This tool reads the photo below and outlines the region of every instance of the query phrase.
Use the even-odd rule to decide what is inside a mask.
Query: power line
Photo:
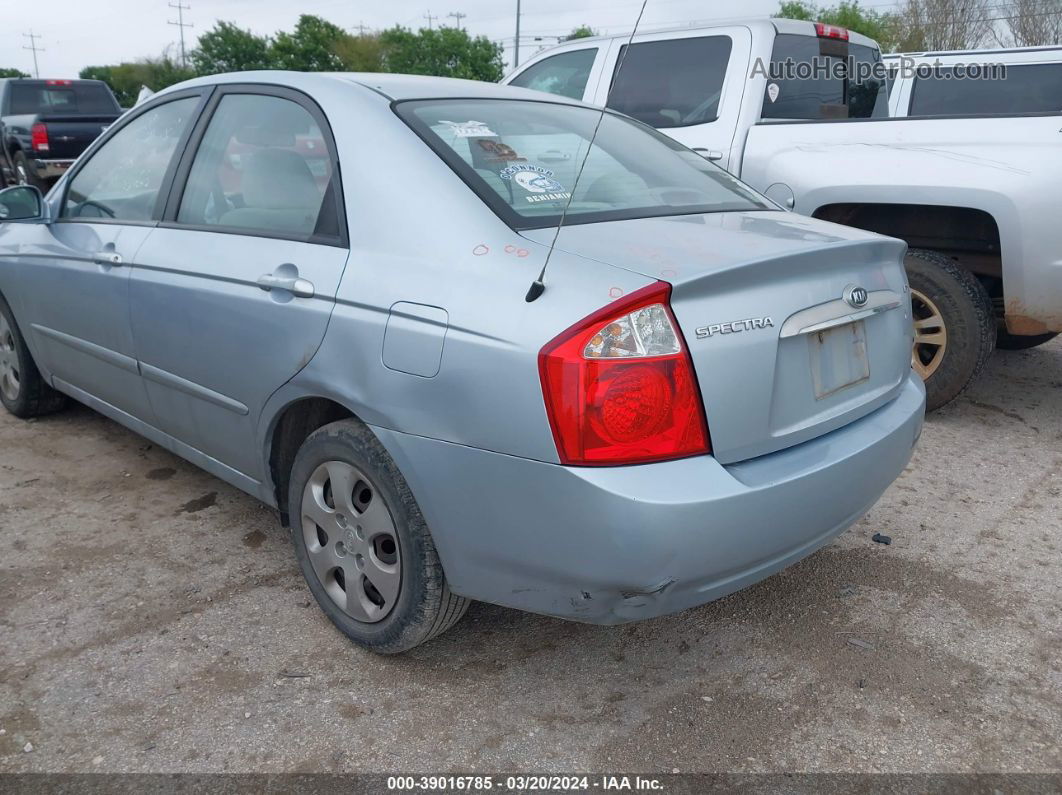
[[[36,40],[42,38],[39,34],[34,34],[32,30],[28,33],[21,34],[30,40],[30,44],[22,46],[24,50],[31,50],[33,54],[35,79],[39,79],[39,69],[37,55],[38,52],[44,52],[46,49],[37,46]]]
[[[180,0],[176,3],[168,3],[169,7],[178,10],[178,21],[166,21],[170,25],[178,26],[180,33],[181,63],[183,68],[187,68],[187,62],[184,29],[187,27],[194,27],[194,23],[185,23],[183,20],[183,11],[190,10],[191,6],[182,4]]]
[[[429,10],[426,14],[422,15],[428,22],[428,26],[429,30],[433,29],[433,20],[437,19],[437,16],[433,16]]]
[[[456,19],[456,25],[458,30],[462,30],[461,24],[461,20],[467,16],[467,14],[460,12],[449,12],[448,16]]]

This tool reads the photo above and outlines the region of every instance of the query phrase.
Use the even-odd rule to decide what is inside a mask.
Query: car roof
[[[480,81],[419,75],[376,73],[304,72],[267,70],[262,71],[236,72],[200,77],[171,86],[156,95],[182,89],[207,85],[221,85],[233,83],[287,86],[311,93],[315,85],[319,86],[326,82],[334,86],[338,81],[364,87],[388,100],[466,98],[523,99],[543,101],[543,92]],[[579,101],[551,95],[550,101],[567,104],[581,105]]]
[[[901,57],[921,58],[930,57],[961,56],[982,56],[995,55],[1004,56],[1028,53],[1062,53],[1062,45],[1045,45],[1040,46],[963,50],[937,51],[915,51],[899,53],[891,53],[882,57],[886,59],[897,59]]]

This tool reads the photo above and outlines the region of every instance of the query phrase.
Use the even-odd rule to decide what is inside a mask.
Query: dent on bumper
[[[922,427],[925,388],[913,375],[892,402],[848,426],[787,450],[725,467],[709,456],[634,467],[570,468],[373,428],[403,472],[427,520],[452,589],[461,595],[510,607],[593,623],[619,623],[666,614],[717,599],[766,577],[822,547],[864,514],[906,466]]]

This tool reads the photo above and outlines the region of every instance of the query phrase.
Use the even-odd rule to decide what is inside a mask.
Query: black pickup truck
[[[108,86],[99,80],[56,80],[0,79],[0,187],[9,184],[33,184],[45,191],[102,132],[121,115],[122,110]]]

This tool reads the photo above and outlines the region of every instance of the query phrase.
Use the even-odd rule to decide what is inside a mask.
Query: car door
[[[23,227],[18,288],[24,312],[23,332],[31,336],[42,365],[58,387],[92,403],[94,398],[106,406],[151,424],[154,420],[139,372],[129,319],[129,275],[140,248],[161,215],[167,181],[172,177],[182,142],[189,133],[203,97],[201,91],[184,92],[136,112],[78,163],[61,188],[57,219],[51,223]]]
[[[622,112],[656,128],[725,168],[729,166],[748,70],[752,40],[750,30],[744,27],[720,27],[705,31],[675,32],[639,35],[627,54],[627,44],[621,41],[608,52],[594,102]]]
[[[219,87],[198,124],[178,171],[163,220],[144,244],[130,280],[130,316],[148,396],[163,431],[240,474],[259,481],[263,475],[255,431],[258,417],[267,398],[308,363],[322,341],[348,254],[346,231],[335,144],[327,122],[318,106],[301,93],[285,88],[233,85]]]

